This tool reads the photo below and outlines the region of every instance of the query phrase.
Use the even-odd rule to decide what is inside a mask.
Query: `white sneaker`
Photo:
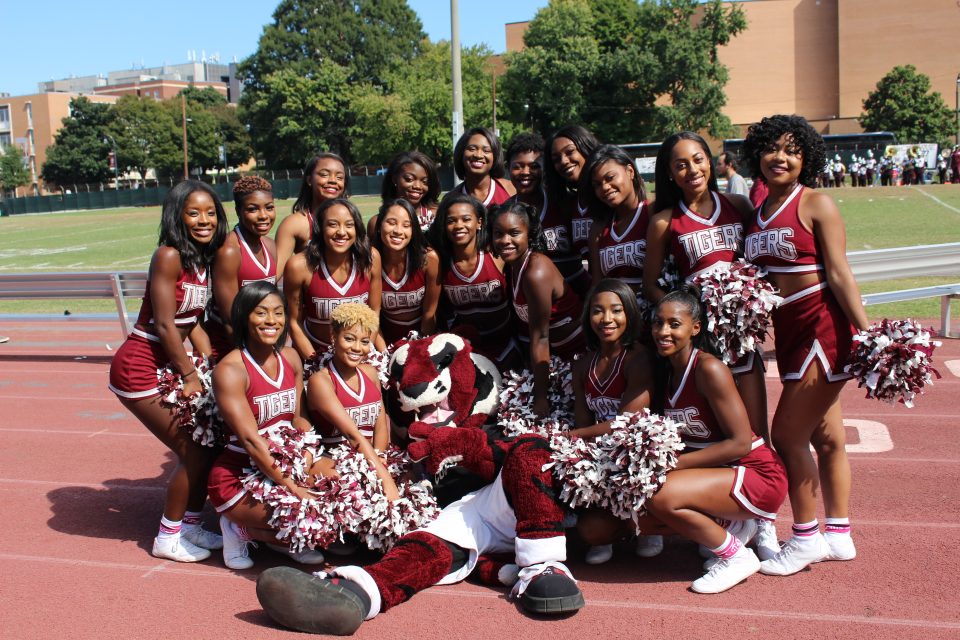
[[[856,558],[856,549],[851,536],[847,534],[828,533],[823,534],[831,553],[824,560],[839,561],[847,561]]]
[[[298,563],[310,565],[323,564],[324,560],[324,555],[318,550],[307,550],[299,552],[292,551],[286,546],[282,545],[268,544],[269,548],[279,553],[286,555]]]
[[[719,558],[706,574],[692,583],[691,588],[694,592],[708,594],[724,592],[760,570],[761,563],[752,550],[746,547],[741,547],[731,558]]]
[[[641,535],[637,537],[635,549],[635,554],[640,557],[648,558],[657,556],[663,551],[664,543],[662,535]]]
[[[758,530],[754,540],[756,552],[761,561],[769,560],[776,556],[780,551],[780,547],[774,522],[768,520],[760,519],[757,520]]]
[[[213,550],[223,549],[223,540],[222,536],[202,528],[200,525],[188,526],[184,525],[181,529],[181,537],[189,541],[194,545],[204,549]]]
[[[783,576],[795,574],[810,565],[826,559],[830,552],[830,548],[822,534],[818,532],[806,540],[794,536],[784,544],[779,553],[774,558],[761,562],[760,572],[766,575],[778,575]]]
[[[207,559],[210,555],[210,551],[199,547],[178,535],[163,538],[157,537],[154,541],[152,549],[152,555],[156,557],[172,560],[178,562],[197,562]]]
[[[236,570],[250,569],[255,563],[249,556],[249,545],[256,546],[256,543],[244,539],[238,531],[239,527],[225,517],[221,515],[220,523],[223,534],[223,557],[224,563],[228,568]]]
[[[592,565],[599,565],[608,562],[613,556],[613,544],[603,545],[591,546],[588,550],[585,557],[585,563]]]

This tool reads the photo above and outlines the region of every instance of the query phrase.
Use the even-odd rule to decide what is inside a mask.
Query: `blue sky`
[[[42,0],[34,2],[12,0],[3,2],[3,34],[0,38],[0,91],[16,95],[36,93],[38,82],[74,76],[92,75],[139,65],[152,66],[186,62],[188,49],[209,55],[219,53],[222,61],[241,60],[255,50],[263,26],[270,22],[276,2],[269,0],[171,0],[150,4],[112,0],[98,0],[86,3],[75,0]],[[504,23],[530,20],[548,0],[460,0],[461,41],[465,45],[485,43],[497,53],[505,49]],[[407,0],[419,15],[427,33],[433,40],[450,39],[449,1],[444,0]]]

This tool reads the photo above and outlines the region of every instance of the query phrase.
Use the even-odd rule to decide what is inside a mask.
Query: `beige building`
[[[78,95],[69,93],[43,93],[33,95],[10,97],[0,96],[0,146],[15,145],[20,147],[24,154],[32,177],[33,186],[17,189],[18,196],[36,193],[35,189],[39,188],[39,172],[46,158],[46,149],[53,143],[55,134],[62,126],[62,120],[70,115],[69,106],[70,100]],[[118,98],[114,96],[88,95],[91,101],[101,103],[114,103]]]
[[[796,113],[808,118],[821,133],[854,133],[862,130],[856,119],[861,113],[863,100],[887,72],[897,65],[912,64],[931,79],[933,90],[940,92],[947,104],[954,109],[960,73],[960,47],[955,43],[960,35],[960,3],[955,0],[752,0],[737,3],[747,16],[748,28],[720,50],[720,59],[729,68],[730,78],[726,86],[727,102],[724,112],[743,134],[746,127],[766,115],[777,113]],[[505,24],[507,51],[517,51],[523,48],[522,37],[528,22]]]

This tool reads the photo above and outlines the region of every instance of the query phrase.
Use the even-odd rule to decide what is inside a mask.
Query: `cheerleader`
[[[287,334],[287,317],[285,300],[272,282],[256,281],[242,288],[234,298],[231,316],[232,333],[239,346],[224,356],[214,371],[213,382],[218,408],[230,433],[229,442],[211,469],[208,483],[211,502],[221,516],[220,523],[223,534],[223,556],[226,567],[237,570],[251,568],[255,562],[249,557],[249,547],[259,540],[305,564],[323,563],[323,554],[317,551],[293,552],[286,547],[274,546],[278,538],[277,530],[269,524],[272,514],[270,507],[249,494],[241,479],[253,467],[268,481],[302,500],[315,497],[308,486],[303,486],[280,471],[270,450],[266,433],[274,429],[293,446],[299,444],[293,434],[310,432],[312,428],[306,417],[301,360],[292,347],[283,347]],[[308,450],[304,454],[309,475],[334,475],[333,464],[326,458],[314,459]]]
[[[818,169],[823,163],[825,152],[822,137],[800,116],[776,115],[750,127],[742,150],[754,173],[763,175],[770,192],[745,230],[745,258],[767,269],[771,280],[785,300],[773,313],[776,355],[783,389],[772,423],[772,441],[787,467],[794,534],[777,556],[763,562],[761,572],[787,576],[823,559],[850,560],[857,555],[850,533],[848,506],[851,481],[839,395],[849,376],[844,370],[855,329],[864,330],[868,324],[857,284],[846,259],[845,227],[833,199],[812,190]],[[826,535],[821,534],[816,516],[818,484],[822,483],[826,515]],[[810,452],[811,443],[818,455],[819,469]]]
[[[364,226],[356,206],[343,197],[323,202],[317,210],[311,239],[304,252],[294,255],[288,262],[284,272],[284,290],[290,314],[290,332],[293,345],[304,360],[324,351],[332,344],[329,314],[338,306],[350,302],[366,303],[378,313],[381,302],[381,268],[379,252],[368,245]]]
[[[667,292],[657,284],[667,255],[673,257],[682,279],[689,284],[697,276],[714,269],[729,267],[733,261],[743,256],[743,222],[750,219],[754,210],[748,199],[741,195],[719,193],[710,150],[705,140],[694,132],[681,132],[668,137],[659,148],[656,162],[655,179],[657,195],[647,234],[643,292],[647,299],[656,304]],[[765,381],[760,356],[753,352],[731,366],[740,395],[747,409],[753,431],[765,439],[768,435]]]
[[[591,155],[580,177],[581,191],[587,194],[588,205],[597,223],[591,231],[589,243],[591,273],[594,284],[607,277],[620,278],[633,289],[639,301],[643,298],[643,270],[646,252],[646,238],[649,216],[649,211],[643,182],[632,160],[620,147],[613,145],[601,145]]]
[[[209,297],[209,269],[214,255],[223,243],[226,233],[226,215],[217,195],[208,185],[188,179],[173,187],[166,196],[162,208],[159,244],[151,259],[146,290],[135,328],[111,361],[109,387],[125,407],[177,456],[178,463],[170,478],[160,528],[151,550],[154,556],[181,562],[194,562],[209,558],[210,550],[222,547],[221,537],[200,528],[200,519],[207,492],[206,478],[213,459],[212,450],[195,443],[188,432],[181,428],[174,410],[161,404],[157,371],[169,365],[183,377],[183,396],[189,396],[203,391],[199,376],[183,343],[189,337],[195,351],[206,354],[210,351],[209,341],[199,322]]]
[[[520,364],[519,353],[514,338],[510,307],[510,296],[500,259],[485,250],[487,243],[484,227],[485,211],[483,205],[472,196],[452,191],[442,200],[435,220],[430,229],[430,244],[439,255],[444,306],[446,310],[445,326],[470,340],[474,350],[492,360],[502,372]]]
[[[611,422],[619,413],[640,411],[650,406],[653,384],[649,352],[636,341],[641,319],[635,295],[627,285],[617,279],[603,279],[590,292],[583,310],[581,324],[588,352],[573,364],[574,407],[576,428],[570,431],[570,435],[585,438],[593,438],[609,432]],[[635,553],[643,557],[653,557],[663,549],[663,538],[659,535],[638,537]],[[585,561],[589,564],[601,564],[609,561],[613,554],[613,544],[597,544],[588,550]],[[586,538],[591,536],[589,521],[585,521],[584,527],[587,531]],[[605,519],[613,519],[608,513]]]
[[[383,178],[381,193],[381,202],[385,203],[398,199],[404,199],[412,205],[416,213],[416,219],[421,230],[425,233],[434,219],[441,187],[436,165],[429,157],[418,151],[409,151],[399,153],[393,157]],[[368,235],[372,238],[376,238],[375,228],[379,217],[375,215],[368,222]]]
[[[569,212],[562,207],[562,199],[550,199],[543,184],[543,139],[536,133],[521,133],[512,140],[507,150],[507,165],[511,182],[518,193],[507,202],[519,201],[530,205],[538,212],[546,243],[544,253],[551,259],[578,296],[585,296],[591,280],[583,267],[583,262],[579,252],[574,250],[572,243],[572,233]]]
[[[428,248],[424,234],[418,223],[414,205],[403,199],[385,200],[378,214],[372,236],[373,246],[380,254],[382,262],[382,284],[380,334],[387,346],[403,338],[412,330],[417,330],[423,335],[430,335],[436,331],[436,317],[441,288],[439,276],[439,257],[434,251]]]
[[[302,252],[311,238],[316,213],[321,204],[327,201],[343,197],[348,193],[349,178],[344,161],[336,154],[323,152],[313,157],[305,166],[303,180],[291,214],[280,223],[276,232],[277,270],[278,276],[283,275],[286,263],[293,254]]]
[[[571,363],[584,346],[583,330],[579,321],[582,310],[580,298],[574,293],[552,261],[543,253],[546,243],[538,214],[532,207],[522,202],[512,202],[497,208],[491,213],[490,224],[494,254],[504,262],[504,269],[517,323],[517,331],[520,342],[527,347],[527,362],[534,376],[533,409],[539,415],[546,418],[551,409],[547,396],[550,360],[553,355]]]
[[[271,183],[257,176],[245,176],[234,183],[233,193],[238,219],[238,223],[217,252],[214,260],[212,277],[213,303],[208,308],[204,327],[210,338],[212,350],[211,357],[216,361],[235,347],[229,320],[234,298],[239,290],[248,283],[262,280],[276,283],[276,245],[269,235],[275,221],[276,212]]]
[[[599,142],[591,132],[579,125],[568,125],[561,128],[548,138],[544,146],[544,153],[547,160],[544,164],[544,181],[548,197],[558,204],[565,217],[570,222],[571,234],[571,244],[573,251],[583,259],[589,259],[589,239],[592,222],[588,208],[585,191],[578,191],[581,173],[593,151],[599,146]]]
[[[734,586],[760,569],[760,561],[752,550],[745,546],[756,533],[756,517],[772,520],[785,498],[787,482],[783,465],[776,453],[752,433],[746,410],[736,392],[734,380],[728,368],[711,352],[710,335],[702,331],[704,319],[699,292],[682,289],[666,295],[655,308],[652,333],[655,347],[666,368],[663,408],[666,416],[680,423],[681,436],[686,446],[675,469],[667,474],[664,484],[645,505],[650,515],[677,533],[708,548],[716,556],[705,564],[707,572],[690,587],[697,593],[719,593]],[[726,520],[726,528],[717,521]]]
[[[476,127],[464,133],[456,143],[453,157],[454,167],[457,177],[463,181],[454,190],[472,196],[482,203],[488,209],[503,203],[514,193],[513,185],[504,179],[503,155],[500,141],[492,131],[483,127]]]

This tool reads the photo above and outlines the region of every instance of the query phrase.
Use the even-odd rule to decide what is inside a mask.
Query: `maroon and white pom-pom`
[[[223,443],[224,425],[214,398],[212,388],[212,373],[213,369],[207,357],[191,353],[187,353],[196,369],[202,390],[188,397],[183,394],[184,377],[169,364],[165,367],[157,370],[159,392],[161,405],[172,409],[181,428],[189,432],[193,440],[202,446],[213,447]]]
[[[525,370],[520,372],[510,371],[504,375],[500,395],[500,408],[498,416],[498,423],[506,436],[511,437],[532,433],[549,438],[554,432],[570,430],[574,422],[573,407],[572,368],[569,363],[555,356],[550,361],[548,397],[551,413],[545,418],[538,417],[533,410],[533,399],[534,379],[531,371]]]
[[[739,260],[726,267],[719,267],[694,277],[692,282],[700,288],[707,318],[706,330],[716,336],[724,363],[731,365],[747,354],[754,351],[766,338],[771,322],[771,313],[782,301],[776,288],[763,278],[766,272],[755,265]]]
[[[925,386],[932,384],[934,374],[938,379],[941,375],[932,367],[932,353],[941,343],[932,338],[932,329],[925,329],[918,323],[910,319],[893,321],[885,319],[854,335],[850,358],[851,362],[845,369],[858,380],[858,386],[866,388],[866,397],[884,400],[891,404],[897,401],[912,409],[916,394],[922,394]]]

